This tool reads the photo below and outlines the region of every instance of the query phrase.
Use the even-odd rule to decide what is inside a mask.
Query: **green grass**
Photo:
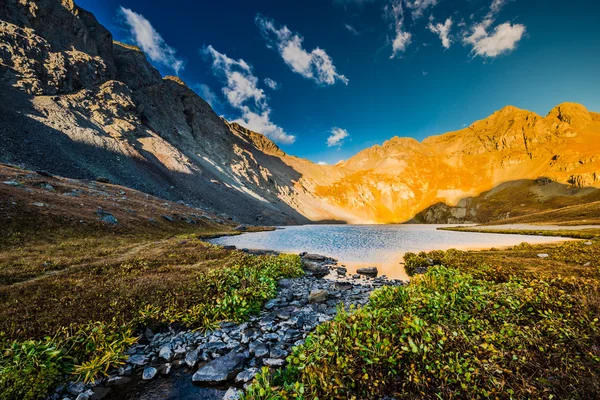
[[[182,236],[157,242],[151,242],[152,246],[119,261],[75,266],[58,275],[45,276],[20,285],[0,287],[0,298],[3,304],[0,315],[0,400],[43,398],[58,383],[68,380],[91,380],[122,364],[126,359],[124,351],[137,340],[136,328],[149,325],[176,323],[183,327],[202,330],[212,328],[220,321],[240,322],[257,312],[265,301],[276,294],[277,281],[284,277],[296,277],[303,274],[299,256],[253,256],[225,250],[192,238]]]
[[[439,251],[429,255],[412,255],[414,263],[423,257],[431,266],[425,275],[416,276],[408,287],[384,288],[373,293],[369,305],[354,312],[340,313],[334,321],[320,326],[288,359],[288,367],[275,373],[265,369],[245,395],[245,399],[320,399],[375,398],[387,395],[399,398],[445,399],[450,398],[598,398],[600,394],[600,242],[589,246],[577,242],[554,246],[521,245],[509,250],[483,252]],[[535,255],[542,250],[551,256],[541,260]]]

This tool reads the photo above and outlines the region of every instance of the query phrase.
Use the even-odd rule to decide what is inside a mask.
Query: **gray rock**
[[[346,276],[347,272],[347,269],[343,267],[339,267],[336,271],[337,271],[338,275],[342,276]]]
[[[94,393],[92,390],[88,390],[86,391],[81,393],[77,396],[76,400],[90,400]]]
[[[161,215],[162,218],[169,222],[174,222],[174,220],[171,216],[165,215]]]
[[[130,364],[138,366],[142,366],[146,364],[147,359],[145,355],[141,354],[134,354],[129,356],[128,361]]]
[[[278,300],[276,299],[271,299],[265,303],[264,307],[266,310],[270,310],[274,308],[278,305]]]
[[[283,359],[265,358],[267,359],[263,359],[263,363],[265,366],[274,367],[283,367],[285,364],[285,360]]]
[[[110,388],[109,388],[98,386],[92,389],[93,395],[89,398],[92,400],[101,400],[105,398],[110,394],[111,390]]]
[[[172,361],[173,357],[173,353],[170,344],[166,344],[160,348],[158,356],[161,359],[168,362]]]
[[[586,241],[588,242],[584,242],[584,245],[589,246],[590,246],[594,243],[590,241]]]
[[[216,383],[225,382],[233,378],[241,371],[246,360],[244,353],[237,353],[235,350],[208,363],[199,369],[192,377],[192,381],[198,383]]]
[[[199,357],[199,351],[198,349],[190,351],[190,352],[186,354],[185,361],[186,365],[190,368],[194,368],[196,365],[198,361]]]
[[[256,358],[260,358],[265,357],[268,353],[269,355],[269,349],[267,345],[260,341],[257,340],[252,342],[249,345],[249,350],[250,354],[255,356]]]
[[[545,253],[541,253],[536,255],[540,258],[548,258],[549,256],[550,255]]]
[[[377,267],[366,267],[362,268],[358,268],[357,270],[357,273],[361,275],[372,276],[377,276],[378,272],[378,271]]]
[[[237,383],[245,383],[249,382],[254,379],[254,378],[260,371],[260,369],[253,367],[255,368],[250,368],[245,370],[241,372],[236,376],[235,381]]]
[[[110,213],[100,209],[95,213],[100,217],[100,220],[106,223],[113,225],[117,225],[118,221],[116,217],[115,217]]]
[[[222,400],[239,400],[242,396],[243,392],[241,390],[231,387],[226,391],[226,392],[223,397]]]
[[[158,372],[156,368],[152,367],[145,367],[143,371],[142,378],[144,380],[151,380],[156,376],[157,372]]]
[[[170,363],[163,363],[165,364],[161,364],[158,368],[158,372],[162,375],[166,376],[170,374],[172,369],[172,364]]]
[[[106,384],[106,386],[111,387],[116,386],[120,386],[128,384],[131,380],[131,378],[126,376],[115,376],[107,379]]]
[[[234,230],[239,231],[246,231],[248,229],[246,225],[241,224],[234,228]]]
[[[303,268],[307,271],[311,273],[316,277],[321,277],[325,276],[329,274],[329,269],[326,267],[324,267],[317,263],[312,261],[304,260],[303,261]]]
[[[5,181],[3,182],[5,185],[17,187],[19,186],[23,186],[21,184],[15,181]]]
[[[322,255],[316,254],[306,254],[302,256],[303,259],[313,261],[326,261],[327,259],[327,257]]]
[[[68,393],[69,393],[73,395],[78,395],[84,391],[85,389],[85,384],[82,382],[75,382],[77,383],[72,383],[68,385],[67,389]]]
[[[326,301],[329,293],[325,290],[319,289],[313,289],[310,293],[308,299],[309,303],[320,303]]]
[[[281,279],[278,281],[278,285],[283,288],[288,288],[292,286],[292,280],[283,278],[285,279]]]

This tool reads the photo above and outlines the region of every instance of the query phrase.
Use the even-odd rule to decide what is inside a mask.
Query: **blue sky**
[[[292,0],[216,1],[80,0],[76,4],[94,13],[118,40],[139,45],[150,55],[151,62],[165,75],[176,74],[212,104],[217,113],[268,135],[290,154],[330,163],[350,157],[358,151],[396,136],[409,136],[421,140],[428,136],[459,129],[509,104],[545,115],[554,106],[565,101],[580,102],[593,111],[600,111],[600,2],[587,0],[505,0]]]

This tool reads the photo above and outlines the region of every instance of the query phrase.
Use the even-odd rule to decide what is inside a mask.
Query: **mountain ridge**
[[[43,169],[59,175],[81,179],[102,178],[170,200],[179,201],[252,224],[292,224],[318,222],[375,223],[401,223],[439,203],[455,206],[463,199],[479,195],[506,182],[543,177],[575,187],[600,187],[600,115],[576,103],[560,103],[544,116],[512,106],[505,107],[463,129],[419,140],[397,137],[363,150],[334,166],[322,166],[284,152],[266,136],[219,117],[210,106],[178,77],[161,76],[138,47],[113,41],[111,34],[89,13],[70,0],[15,1],[3,0],[0,10],[0,40],[6,45],[0,48],[0,124],[3,128],[0,161],[34,169]],[[55,27],[72,26],[72,30]]]

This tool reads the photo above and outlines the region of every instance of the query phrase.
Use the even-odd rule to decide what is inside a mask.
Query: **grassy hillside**
[[[586,399],[600,397],[600,243],[569,242],[558,246],[532,246],[524,244],[505,251],[469,252],[451,251],[407,256],[407,263],[430,268],[425,275],[415,277],[408,287],[380,289],[373,294],[369,305],[352,313],[339,315],[335,321],[324,325],[288,358],[288,368],[273,375],[265,370],[246,395],[245,399],[300,398],[366,398],[381,397],[434,399],[445,398],[537,398]],[[539,258],[540,253],[548,254],[547,258]]]
[[[543,178],[534,180],[523,180],[503,183],[493,189],[478,196],[463,199],[454,206],[449,206],[445,204],[438,204],[423,211],[416,216],[415,221],[423,223],[463,223],[498,224],[529,223],[562,224],[571,225],[600,224],[600,190],[593,188],[580,188],[555,182]]]
[[[0,214],[3,239],[0,246],[0,400],[43,399],[51,388],[67,380],[91,380],[122,364],[126,358],[123,352],[137,340],[136,328],[151,325],[157,327],[175,323],[192,328],[206,329],[223,320],[241,321],[260,309],[263,302],[274,295],[278,278],[302,275],[299,256],[252,256],[202,242],[201,238],[221,233],[234,234],[233,225],[205,212],[157,199],[136,191],[104,183],[75,181],[3,166],[0,170]]]

